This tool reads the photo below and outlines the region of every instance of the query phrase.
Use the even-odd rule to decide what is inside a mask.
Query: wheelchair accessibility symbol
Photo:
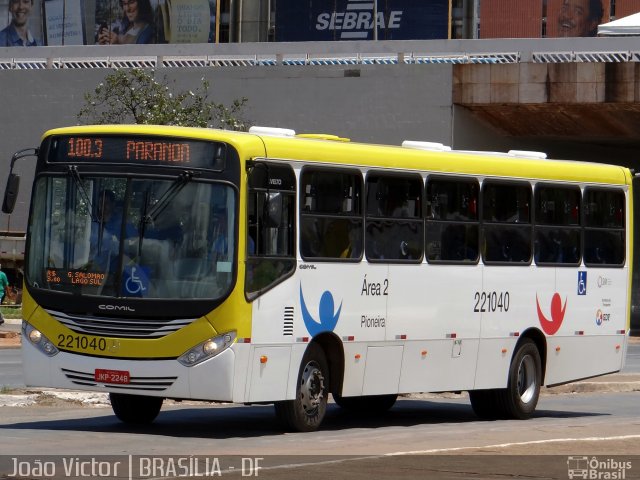
[[[123,284],[126,295],[143,297],[148,289],[149,282],[148,275],[148,269],[140,266],[128,266],[124,268],[123,277]]]

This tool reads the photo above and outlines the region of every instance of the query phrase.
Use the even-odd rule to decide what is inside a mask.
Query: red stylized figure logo
[[[564,306],[562,306],[562,301],[559,294],[555,293],[552,298],[551,303],[551,319],[548,319],[542,312],[537,295],[536,296],[537,312],[541,326],[544,332],[549,335],[554,335],[559,329],[563,321],[567,305],[566,298]]]

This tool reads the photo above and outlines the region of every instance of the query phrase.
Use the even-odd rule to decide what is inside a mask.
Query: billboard
[[[299,0],[278,0],[276,11],[275,40],[280,41],[389,40],[428,39],[447,39],[449,35],[449,0],[309,0],[303,2]]]
[[[84,45],[85,39],[82,5],[81,0],[46,0],[44,4],[44,29],[45,45],[51,46],[66,45]]]
[[[179,43],[204,43],[215,42],[217,0],[96,0],[95,13],[94,39],[96,44],[104,45],[123,44]]]
[[[597,25],[608,22],[610,17],[609,7],[611,3],[607,0],[548,0],[547,7],[547,17],[546,36],[550,38],[565,37],[589,37],[597,35]]]
[[[0,47],[29,46],[94,45],[170,43],[215,43],[219,17],[217,0],[0,0]]]
[[[46,43],[43,39],[42,19],[41,15],[42,7],[42,0],[0,0],[0,47],[25,46],[40,46]]]

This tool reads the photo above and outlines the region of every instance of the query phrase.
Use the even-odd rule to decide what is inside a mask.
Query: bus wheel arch
[[[323,332],[314,338],[313,342],[318,343],[324,351],[328,362],[330,376],[329,381],[329,392],[334,393],[338,393],[342,391],[342,386],[344,378],[345,359],[344,355],[344,351],[341,340],[332,332]]]
[[[516,345],[514,352],[518,349],[522,341],[527,338],[533,341],[537,348],[540,356],[541,366],[541,385],[544,385],[546,375],[547,357],[547,341],[545,336],[539,329],[531,328],[526,330],[522,333],[518,342]]]

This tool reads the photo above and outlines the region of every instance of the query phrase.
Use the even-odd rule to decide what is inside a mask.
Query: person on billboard
[[[105,25],[101,26],[98,35],[98,44],[104,45],[113,44],[142,44],[155,43],[155,31],[153,25],[153,11],[151,5],[150,0],[120,0],[120,5],[123,10],[123,15],[121,19],[113,24],[110,28]]]
[[[0,46],[40,46],[41,44],[32,34],[28,27],[29,16],[33,7],[33,0],[10,0],[8,6],[8,10],[11,17],[11,22],[7,27],[0,31]]]
[[[591,37],[597,35],[597,27],[601,23],[604,12],[603,6],[601,0],[561,0],[562,4],[558,18],[558,37]]]

